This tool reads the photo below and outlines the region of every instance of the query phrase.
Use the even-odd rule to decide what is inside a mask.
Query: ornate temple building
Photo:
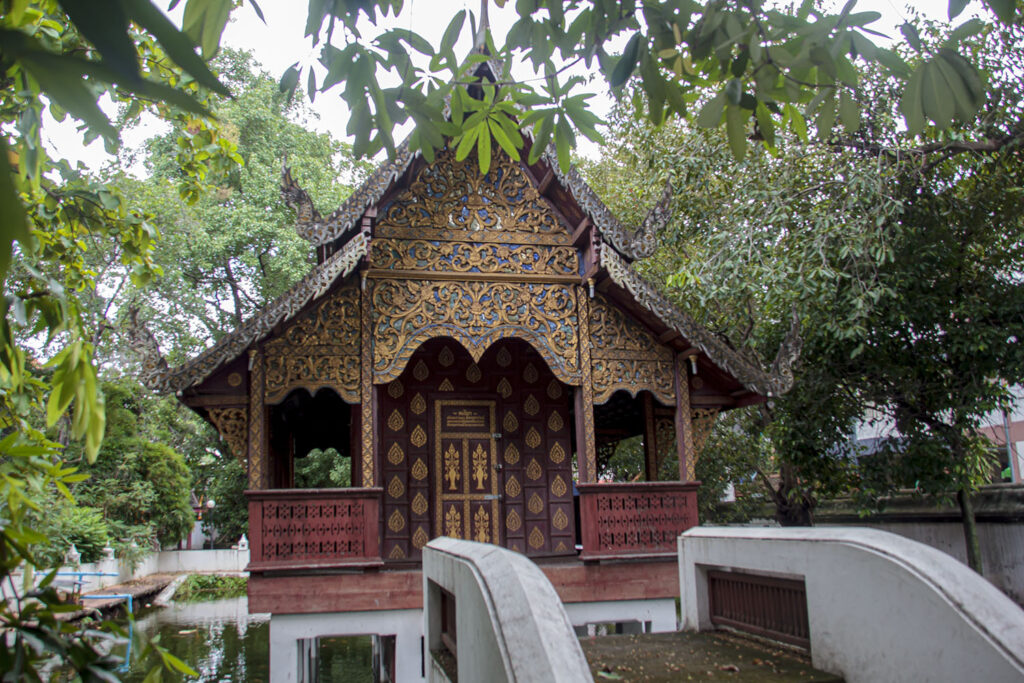
[[[679,595],[674,540],[697,521],[694,463],[717,414],[785,390],[792,377],[784,362],[766,373],[698,325],[637,274],[630,263],[653,253],[655,234],[668,218],[669,190],[637,230],[623,227],[573,169],[563,174],[552,154],[533,165],[512,160],[496,147],[489,172],[481,176],[475,155],[460,163],[445,149],[430,163],[404,146],[331,216],[320,216],[286,170],[283,195],[298,212],[297,230],[315,248],[318,264],[299,284],[179,369],[153,362],[146,369],[149,385],[173,393],[213,425],[248,469],[251,555],[249,592],[251,612],[271,612],[272,679],[294,676],[296,662],[278,660],[324,635],[377,634],[396,680],[418,680],[422,674],[420,549],[433,537],[444,535],[503,545],[538,561],[576,622],[635,622],[657,630],[676,627],[674,598]],[[332,449],[351,462],[351,486],[331,489],[295,488],[295,465],[313,449]],[[598,483],[619,441],[640,436],[646,463],[638,481]]]

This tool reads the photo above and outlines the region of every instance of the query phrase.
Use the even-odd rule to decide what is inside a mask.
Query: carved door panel
[[[499,485],[496,465],[495,402],[486,400],[448,399],[434,401],[435,483],[435,535],[444,535],[482,542],[500,543],[499,526],[500,506]]]

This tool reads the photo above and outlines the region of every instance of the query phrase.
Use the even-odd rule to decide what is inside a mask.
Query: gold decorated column
[[[679,473],[681,482],[695,481],[695,456],[690,406],[690,387],[686,356],[676,355],[674,366],[676,401],[675,423],[676,433],[676,445],[679,458]]]
[[[591,347],[589,301],[585,287],[577,287],[580,344],[580,385],[574,393],[574,405],[578,471],[580,484],[596,482],[597,474],[591,357]]]
[[[248,443],[248,484],[250,489],[263,489],[268,487],[267,478],[267,446],[265,436],[265,371],[263,354],[257,347],[249,350],[250,378],[249,386]]]
[[[361,319],[360,359],[360,393],[361,411],[360,418],[361,440],[361,487],[373,487],[378,485],[375,457],[376,444],[374,387],[373,382],[373,371],[372,298],[371,294],[372,282],[367,280],[364,272],[362,280],[360,313]]]

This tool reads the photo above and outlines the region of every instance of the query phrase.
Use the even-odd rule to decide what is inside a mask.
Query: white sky
[[[320,81],[324,71],[317,62],[321,45],[313,46],[310,39],[304,37],[306,5],[292,0],[259,0],[267,24],[262,23],[247,3],[234,13],[222,39],[224,45],[252,50],[257,61],[276,78],[295,62],[307,67],[314,64]],[[476,12],[480,9],[478,0],[407,0],[401,23],[389,16],[381,25],[411,28],[436,46],[452,17],[462,8]],[[95,170],[111,159],[105,152],[101,140],[84,147],[74,121],[70,117],[62,123],[44,122],[45,137],[53,151],[73,162],[80,161]],[[860,0],[855,11],[878,11],[883,17],[871,27],[897,40],[901,39],[898,27],[908,15],[907,7],[911,6],[927,17],[942,20],[946,18],[947,0],[919,0],[907,3],[900,0]],[[320,118],[311,125],[318,130],[344,140],[348,111],[340,97],[340,87],[318,96],[311,107]],[[490,5],[490,21],[493,33],[502,37],[514,21],[514,2],[510,0],[503,11]],[[154,121],[127,132],[123,136],[124,145],[134,146],[163,130],[160,123]],[[590,101],[596,115],[603,116],[610,108],[612,99],[606,94],[600,94]],[[600,154],[598,147],[580,136],[580,152],[593,158]],[[463,30],[463,43],[456,47],[456,55],[465,54],[470,47],[468,19]],[[958,19],[959,23],[978,11],[978,0],[974,1]],[[183,3],[172,16],[179,24]],[[340,29],[333,38],[336,45],[343,40]],[[299,87],[305,89],[305,72]],[[369,27],[365,35],[372,35],[373,28]],[[407,130],[395,136],[400,140]],[[517,77],[531,76],[528,72]]]

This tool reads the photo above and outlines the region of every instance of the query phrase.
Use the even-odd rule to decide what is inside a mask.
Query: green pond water
[[[269,683],[269,615],[249,615],[245,597],[137,610],[134,630],[152,637],[159,635],[161,644],[199,673],[199,678],[165,675],[165,680],[181,680],[211,682],[229,682]],[[372,643],[369,637],[324,639],[320,645],[320,682],[346,681],[372,683]],[[123,680],[140,683],[153,662],[140,662],[137,655],[142,650],[136,638],[131,659],[131,667]],[[116,651],[123,656],[124,645]],[[280,656],[296,656],[293,651]]]

